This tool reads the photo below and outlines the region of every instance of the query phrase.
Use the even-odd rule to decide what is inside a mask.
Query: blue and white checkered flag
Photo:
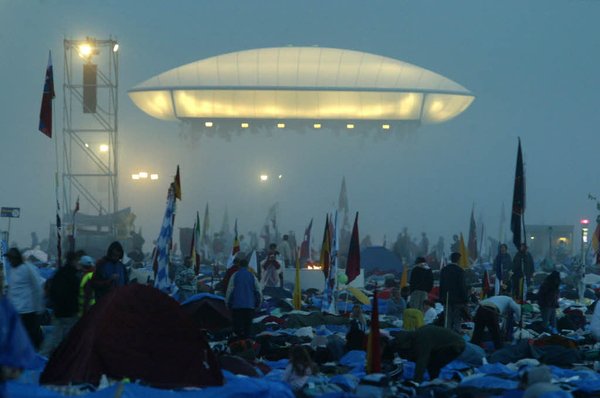
[[[164,292],[170,293],[171,285],[168,274],[169,262],[173,231],[176,204],[175,203],[175,194],[173,188],[169,187],[165,213],[156,246],[157,273],[155,281],[155,287]]]

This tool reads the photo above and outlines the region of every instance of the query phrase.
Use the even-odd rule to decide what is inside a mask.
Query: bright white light
[[[205,127],[211,127],[213,126],[213,122],[208,121],[206,122],[205,123]]]
[[[84,43],[80,45],[79,46],[79,54],[82,58],[86,58],[91,56],[92,52],[92,46],[88,43]]]
[[[387,130],[389,130],[390,129],[390,125],[388,124],[383,124],[382,127],[382,129]]]
[[[277,128],[285,128],[285,123],[278,123],[277,126]]]
[[[83,145],[87,148],[89,148],[89,144],[87,143],[86,143]]]
[[[139,174],[132,174],[131,176],[132,180],[139,180],[140,178]]]
[[[142,171],[138,173],[140,178],[144,179],[148,178],[148,172]]]
[[[320,129],[322,127],[320,123],[316,123],[312,126],[316,129]]]
[[[278,175],[278,179],[282,179],[282,175],[280,175],[282,174]]]
[[[346,125],[347,129],[353,129],[355,127],[354,124],[349,123],[349,124]]]
[[[530,239],[533,240],[536,238],[533,236],[531,236]]]
[[[99,147],[100,152],[108,152],[109,150],[109,146],[106,144],[101,144]]]
[[[245,122],[243,123],[241,123],[241,128],[248,128],[249,126],[249,124]]]
[[[260,181],[264,181],[263,182],[268,180],[268,175],[264,174],[260,175]]]
[[[159,179],[159,175],[157,174],[151,174],[150,177],[151,180],[157,180]]]
[[[117,42],[113,47],[113,52],[118,52],[119,48],[119,44]]]

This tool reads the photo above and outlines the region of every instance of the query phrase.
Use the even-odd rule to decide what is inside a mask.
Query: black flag
[[[521,225],[523,221],[523,217],[525,208],[525,180],[522,154],[520,138],[519,138],[514,188],[511,222],[511,230],[513,233],[513,244],[519,249],[523,240]]]

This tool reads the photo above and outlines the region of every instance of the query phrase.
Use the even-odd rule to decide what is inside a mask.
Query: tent
[[[230,311],[225,304],[225,300],[222,296],[206,293],[200,293],[192,296],[181,304],[182,309],[189,314],[196,324],[202,329],[214,331],[232,327],[232,319]]]
[[[361,250],[360,256],[361,260],[361,266],[363,269],[366,277],[371,276],[369,275],[393,274],[397,277],[401,276],[403,269],[403,265],[401,259],[397,257],[394,253],[382,246],[372,246]]]
[[[61,385],[81,383],[98,384],[103,374],[115,379],[127,378],[160,388],[193,387],[223,385],[223,377],[216,358],[210,349],[201,331],[175,300],[155,288],[137,284],[133,284],[116,289],[104,297],[85,314],[73,328],[68,336],[51,356],[47,365],[40,377],[40,383]]]

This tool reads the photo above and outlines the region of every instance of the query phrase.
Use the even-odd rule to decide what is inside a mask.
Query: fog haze
[[[370,234],[374,243],[392,242],[404,226],[414,235],[427,232],[432,244],[441,234],[449,244],[452,233],[467,233],[472,205],[491,236],[497,237],[502,203],[509,219],[518,137],[522,140],[526,172],[527,202],[525,217],[527,224],[577,224],[582,217],[596,219],[595,202],[588,200],[588,192],[600,196],[600,178],[597,172],[600,70],[600,1],[393,1],[176,1],[32,1],[0,0],[0,74],[3,84],[0,99],[3,187],[0,191],[0,206],[21,206],[22,216],[11,224],[11,240],[27,247],[31,230],[45,239],[55,216],[54,173],[56,163],[54,142],[37,131],[39,109],[48,50],[52,50],[54,60],[56,133],[62,146],[63,39],[115,38],[120,42],[119,77],[120,207],[131,206],[148,243],[157,237],[164,210],[167,187],[179,164],[181,169],[183,199],[179,204],[175,227],[191,227],[197,210],[202,214],[206,203],[210,206],[212,231],[219,230],[226,207],[232,224],[237,216],[241,232],[260,229],[271,204],[279,201],[278,225],[299,235],[313,216],[319,241],[324,216],[336,205],[342,179],[345,175],[351,212],[359,211],[361,235]],[[181,65],[228,52],[285,45],[333,47],[368,52],[408,62],[433,71],[459,83],[474,93],[476,101],[462,114],[447,123],[423,126],[411,134],[329,130],[275,131],[219,137],[199,136],[181,124],[153,119],[133,105],[126,93],[130,88],[158,74]],[[129,176],[142,168],[161,174],[159,183],[134,183]],[[260,184],[260,174],[282,175],[282,179]],[[90,205],[82,201],[81,212],[92,212]],[[0,229],[6,229],[6,219],[1,219]]]

